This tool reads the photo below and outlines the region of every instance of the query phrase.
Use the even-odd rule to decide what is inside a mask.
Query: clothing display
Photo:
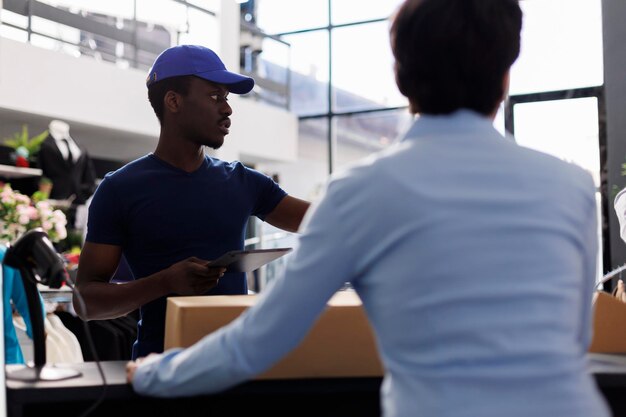
[[[15,269],[6,266],[2,263],[1,273],[3,292],[3,311],[5,358],[6,364],[21,364],[25,363],[24,357],[18,339],[13,318],[15,313],[20,315],[24,320],[24,329],[31,340],[33,336],[29,310],[25,292],[20,273]],[[0,245],[0,262],[2,262],[7,249],[5,245]]]
[[[159,361],[146,360],[136,371],[132,385],[139,394],[166,397],[216,392],[238,384],[263,371],[296,346],[325,307],[328,299],[349,280],[358,293],[374,331],[386,372],[381,390],[381,406],[385,416],[525,417],[534,416],[602,417],[610,415],[587,366],[586,354],[591,338],[592,300],[596,270],[597,241],[595,188],[591,175],[575,165],[516,144],[496,131],[490,119],[463,109],[446,116],[421,115],[399,143],[345,171],[334,175],[321,202],[308,211],[297,247],[287,263],[285,274],[272,281],[240,319],[209,335],[190,348],[168,350]]]
[[[67,328],[56,314],[52,313],[47,313],[45,323],[46,332],[49,334],[55,331],[63,341],[65,346],[67,358],[68,358],[67,362],[74,363],[79,363],[84,361],[80,342],[74,333],[73,333]]]
[[[88,327],[96,350],[95,355],[91,350],[84,327],[84,322],[77,316],[67,311],[60,310],[53,313],[76,338],[79,343],[82,356],[85,362],[90,362],[95,360],[97,355],[97,360],[129,360],[131,357],[132,346],[136,337],[137,320],[136,313],[131,314],[114,319],[106,320],[94,320],[87,322]]]
[[[166,163],[152,153],[130,163],[116,171],[106,175],[90,202],[86,241],[120,246],[134,279],[140,279],[165,269],[178,262],[192,256],[208,260],[215,259],[227,251],[243,249],[246,224],[251,215],[263,219],[287,194],[272,179],[237,162],[229,163],[206,156],[202,164],[196,171],[189,173]],[[133,358],[163,351],[166,296],[142,306],[137,341],[133,348]],[[247,294],[246,273],[225,274],[208,294]]]
[[[85,147],[81,145],[71,137],[67,123],[60,121],[51,121],[49,128],[49,135],[41,145],[38,155],[38,162],[43,176],[49,178],[53,184],[50,194],[50,198],[59,200],[74,198],[73,204],[78,205],[83,204],[93,193],[96,187],[96,172],[92,161]]]
[[[624,188],[616,195],[613,202],[616,215],[618,220],[621,239],[626,242],[626,188]]]

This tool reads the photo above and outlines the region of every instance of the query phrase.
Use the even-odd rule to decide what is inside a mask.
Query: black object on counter
[[[3,263],[8,266],[19,270],[24,285],[33,333],[34,365],[15,369],[7,373],[7,378],[26,381],[53,380],[65,379],[80,376],[80,372],[73,369],[50,366],[46,366],[46,356],[43,307],[36,284],[46,285],[52,288],[60,288],[67,276],[64,261],[54,248],[47,235],[42,229],[32,229],[23,235],[7,250]]]

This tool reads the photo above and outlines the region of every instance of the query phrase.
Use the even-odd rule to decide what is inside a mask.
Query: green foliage
[[[48,130],[46,130],[37,135],[36,135],[31,138],[30,139],[27,125],[23,124],[21,132],[14,133],[12,138],[5,138],[4,144],[16,150],[21,147],[25,148],[28,152],[30,156],[35,155],[39,150],[41,145],[48,135]]]
[[[49,196],[48,195],[48,194],[42,191],[37,191],[32,194],[31,199],[34,203],[47,200]]]

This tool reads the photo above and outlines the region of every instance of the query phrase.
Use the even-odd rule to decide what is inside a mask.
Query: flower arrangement
[[[12,243],[24,233],[34,228],[40,228],[49,235],[49,239],[53,242],[59,242],[67,237],[67,232],[66,228],[67,220],[65,214],[60,210],[56,209],[46,200],[33,199],[12,189],[10,184],[0,185],[0,240],[3,244]]]

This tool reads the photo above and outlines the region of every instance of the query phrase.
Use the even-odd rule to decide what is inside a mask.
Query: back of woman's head
[[[519,54],[522,13],[517,0],[406,0],[399,8],[394,17],[391,27],[391,44],[395,59],[396,80],[401,93],[409,98],[412,111],[427,114],[447,114],[462,108],[470,109],[486,115],[491,114],[498,106],[504,95],[504,78]]]

